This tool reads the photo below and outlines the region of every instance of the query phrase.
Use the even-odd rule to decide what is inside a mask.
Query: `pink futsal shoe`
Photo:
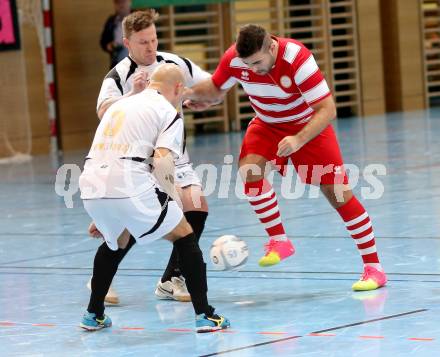
[[[379,288],[383,286],[387,283],[387,278],[385,273],[371,266],[365,265],[364,269],[364,273],[362,274],[361,279],[352,285],[352,289],[355,291],[365,291],[374,290]]]
[[[265,246],[266,253],[259,261],[259,265],[263,267],[271,266],[277,264],[281,261],[294,254],[295,253],[295,249],[293,245],[290,240],[280,240],[270,239],[268,243]]]

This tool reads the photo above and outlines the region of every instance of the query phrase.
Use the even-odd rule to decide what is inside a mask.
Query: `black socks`
[[[202,253],[198,245],[198,241],[194,233],[192,233],[172,243],[173,247],[179,257],[178,261],[180,270],[185,278],[187,287],[190,294],[194,309],[196,314],[206,314],[208,317],[213,315],[214,309],[208,304],[207,295],[207,289],[206,264],[204,263]],[[87,310],[91,313],[95,313],[98,318],[103,317],[104,311],[104,300],[119,265],[127,253],[135,243],[135,239],[131,237],[126,249],[119,249],[113,252],[104,242],[98,249],[95,256],[92,283],[92,291],[89,304]]]
[[[206,220],[209,212],[197,211],[189,211],[184,213],[186,219],[191,226],[198,242],[204,229]],[[161,282],[169,281],[173,277],[177,277],[181,275],[179,267],[177,250],[173,247],[173,249],[167,266],[161,279]]]
[[[208,304],[207,295],[207,288],[206,265],[203,260],[203,256],[194,233],[192,233],[172,243],[179,257],[179,267],[186,281],[186,283],[194,308],[196,314],[201,314],[203,313],[209,316],[212,316],[214,309]]]
[[[95,313],[98,318],[102,317],[104,312],[104,300],[116,272],[120,263],[127,253],[136,242],[133,236],[130,236],[129,242],[126,248],[114,251],[109,248],[105,242],[98,249],[95,256],[94,262],[93,275],[91,283],[92,287],[92,291],[89,304],[87,310],[91,313]]]

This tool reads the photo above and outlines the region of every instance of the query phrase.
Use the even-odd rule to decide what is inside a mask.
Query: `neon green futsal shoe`
[[[361,277],[362,278],[351,286],[354,291],[368,291],[377,289],[383,286],[387,283],[387,278],[384,272],[380,271],[375,268],[371,266],[366,265],[364,268],[364,272]]]
[[[271,266],[277,264],[281,261],[294,254],[295,250],[293,245],[290,240],[278,240],[270,239],[268,243],[265,246],[266,253],[259,261],[259,265],[263,267]]]

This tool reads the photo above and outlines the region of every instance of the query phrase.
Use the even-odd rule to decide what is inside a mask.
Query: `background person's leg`
[[[180,197],[182,201],[185,218],[192,228],[198,242],[199,241],[204,229],[206,220],[208,216],[208,208],[207,203],[200,186],[191,185],[182,189]],[[170,281],[172,277],[177,277],[181,276],[178,261],[178,255],[176,250],[173,246],[173,248],[169,261],[160,282]]]
[[[200,185],[191,185],[185,187],[180,190],[180,196],[183,206],[185,218],[192,228],[198,242],[199,241],[205,226],[205,223],[208,216],[208,206]],[[174,246],[169,261],[165,270],[159,282],[156,287],[155,294],[159,299],[173,299],[179,301],[190,301],[191,299],[185,284],[179,265],[177,250]]]

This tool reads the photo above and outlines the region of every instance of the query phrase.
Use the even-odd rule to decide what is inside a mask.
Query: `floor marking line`
[[[313,281],[353,281],[353,279],[345,278],[325,278],[315,277],[311,278],[303,277],[272,277],[250,276],[209,276],[210,278],[223,279],[247,279],[270,280],[290,280]],[[91,276],[87,273],[69,273],[35,272],[4,272],[0,271],[0,275],[15,275],[56,276]],[[422,280],[400,279],[388,279],[388,282],[396,282],[405,283],[409,282],[418,283],[440,283],[440,280]],[[118,274],[119,276],[130,277],[142,277],[155,278],[160,277],[160,275],[152,274],[123,274]]]
[[[36,258],[32,258],[7,262],[4,262],[0,263],[0,267],[8,264],[13,264],[25,262],[35,261],[40,260],[66,256],[84,253],[93,252],[91,251],[96,251],[96,248],[92,249],[90,249],[66,253],[51,255]]]
[[[286,332],[269,332],[264,331],[260,332],[257,332],[257,334],[268,335],[285,335],[288,333]]]
[[[120,330],[145,330],[145,328],[141,327],[121,327]]]
[[[326,337],[332,337],[336,336],[336,334],[332,334],[318,333],[309,333],[307,336]]]
[[[321,274],[326,275],[330,274],[339,275],[358,275],[363,272],[349,272],[327,271],[297,271],[267,270],[239,270],[240,273],[245,273],[280,274]],[[92,270],[94,267],[68,267],[64,266],[60,267],[52,266],[18,266],[0,265],[0,269],[28,269],[51,270]],[[387,272],[387,276],[393,275],[404,276],[406,275],[411,276],[439,276],[440,278],[440,273],[419,273],[391,272]],[[124,271],[137,271],[141,272],[148,271],[152,271],[163,272],[163,269],[157,268],[120,268],[117,272]],[[207,272],[219,273],[219,271],[214,269],[208,269]],[[6,263],[0,263],[3,264],[8,264]]]
[[[339,326],[333,328],[317,331],[311,332],[314,333],[320,333],[332,331],[342,329],[348,327],[352,327],[370,323],[391,319],[414,314],[428,311],[428,309],[419,309],[417,310],[411,311],[403,313],[392,315],[387,316],[379,318],[363,321],[345,325]]]
[[[31,324],[31,326],[42,327],[56,327],[56,325],[55,324],[45,323],[33,323],[35,324]]]
[[[313,334],[319,334],[331,331],[333,331],[349,327],[357,326],[370,323],[391,319],[418,313],[428,311],[428,309],[420,309],[416,310],[403,313],[386,316],[379,318],[348,324],[334,327],[322,330],[310,332]],[[297,335],[293,336],[287,337],[250,345],[217,352],[212,353],[198,356],[201,357],[208,357],[220,355],[239,351],[258,347],[266,345],[278,343],[300,338],[304,336],[301,335]]]
[[[303,337],[304,336],[298,335],[294,336],[292,336],[272,341],[268,341],[251,345],[232,349],[213,353],[199,356],[200,357],[207,357],[214,356],[227,353],[239,351],[251,348],[258,347],[274,343],[283,342]]]
[[[221,279],[247,279],[270,280],[292,280],[315,281],[353,281],[353,278],[334,278],[312,277],[293,277],[289,276],[279,277],[271,276],[273,277],[261,276],[229,276],[225,275],[223,276],[209,276],[210,278]],[[85,272],[83,273],[77,273],[45,272],[22,272],[16,271],[10,272],[6,271],[0,271],[0,275],[22,275],[65,276],[90,276],[90,273]],[[399,282],[430,283],[440,283],[440,280],[425,280],[403,279],[388,279],[388,282]],[[162,275],[158,274],[132,274],[122,273],[118,276],[131,277],[149,277],[156,278]],[[0,267],[1,268],[7,268],[5,267]]]
[[[415,341],[432,341],[435,339],[433,338],[408,338],[408,340]]]
[[[431,199],[434,197],[440,197],[440,194],[436,194],[428,197],[418,197],[392,201],[383,203],[369,205],[370,210],[371,209],[384,206],[388,206],[388,205],[392,206],[397,204],[401,204],[405,202],[410,202]],[[218,232],[223,232],[226,230],[235,230],[239,228],[248,228],[254,226],[255,223],[247,223],[243,224],[225,227],[220,228],[208,229],[203,233],[208,234]],[[308,218],[312,217],[312,215],[310,214],[303,215],[291,216],[287,216],[283,217],[283,222],[302,219],[304,218]],[[334,210],[329,210],[327,211],[323,211],[316,213],[314,213],[313,217],[320,216],[325,216],[333,214]]]
[[[87,233],[38,233],[32,232],[14,233],[0,233],[0,237],[5,236],[9,237],[12,236],[16,237],[20,236],[21,237],[26,238],[30,236],[53,237],[63,236],[64,237],[88,237]],[[386,239],[395,240],[393,239],[416,240],[426,239],[429,240],[436,240],[440,238],[440,236],[382,236],[378,237],[375,237],[375,239]],[[346,235],[334,236],[318,235],[298,235],[293,238],[294,240],[301,239],[341,239],[346,240],[348,236]],[[246,240],[249,239],[254,239],[259,240],[262,238],[267,238],[267,235],[248,235],[240,235],[240,237]],[[203,237],[216,238],[219,236],[216,234],[205,234],[204,232]],[[89,239],[94,239],[92,238],[89,237]]]

